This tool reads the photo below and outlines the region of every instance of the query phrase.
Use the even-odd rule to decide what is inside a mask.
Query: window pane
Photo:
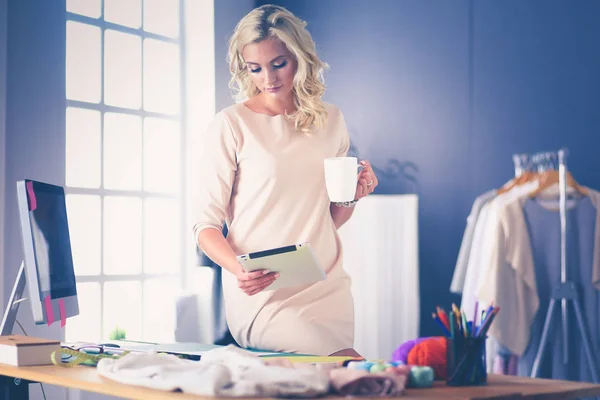
[[[72,187],[99,188],[101,183],[100,165],[101,163],[101,141],[100,112],[92,110],[68,107],[66,111],[66,162],[65,166],[66,178],[66,185]]]
[[[104,187],[108,189],[129,190],[140,190],[142,186],[142,149],[141,118],[137,116],[113,113],[106,113],[104,121]]]
[[[99,343],[101,339],[100,312],[101,312],[100,283],[77,283],[77,294],[79,306],[79,315],[72,317],[67,320],[67,324],[65,328],[65,338],[66,342],[73,342],[78,341]]]
[[[180,162],[180,142],[179,123],[175,121],[156,118],[145,118],[144,123],[144,154],[144,190],[152,192],[174,193],[178,191],[179,185]]]
[[[152,199],[150,198],[145,201],[144,208],[144,271],[149,274],[156,274],[160,273],[175,274],[180,272],[180,223],[179,204],[178,200],[170,199]]]
[[[139,274],[142,270],[142,264],[141,260],[142,252],[142,202],[140,198],[106,196],[104,203],[104,273],[109,275],[130,274]]]
[[[104,19],[105,21],[137,29],[141,27],[141,0],[104,0]]]
[[[161,113],[170,114],[177,114],[179,111],[180,93],[179,82],[179,46],[174,44],[164,42],[152,39],[144,39],[144,106],[145,110]]]
[[[108,340],[111,332],[118,328],[123,329],[126,335],[126,339],[137,340],[142,340],[142,315],[141,292],[141,282],[131,281],[125,282],[106,282],[104,285],[104,314],[103,339]]]
[[[85,24],[72,21],[67,21],[66,26],[66,94],[67,99],[82,101],[93,103],[100,103],[101,99],[101,32],[100,28]]]
[[[163,343],[168,342],[174,342],[175,316],[175,305],[178,289],[175,279],[163,279],[149,280],[144,283],[144,336],[142,340],[146,341]]]
[[[141,109],[141,66],[142,62],[141,49],[141,37],[112,30],[105,30],[105,103],[109,105],[133,109]]]
[[[173,38],[179,37],[179,0],[144,0],[144,30],[150,32]]]
[[[101,0],[66,0],[66,10],[69,12],[86,16],[93,18],[101,18]]]
[[[66,196],[67,209],[69,220],[69,229],[72,247],[74,266],[76,275],[98,275],[101,271],[100,257],[101,239],[101,204],[99,196],[91,195],[76,195],[70,194]]]

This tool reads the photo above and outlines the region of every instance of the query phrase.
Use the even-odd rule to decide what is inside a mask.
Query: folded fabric
[[[345,396],[396,396],[402,394],[405,388],[407,376],[403,375],[391,373],[372,373],[362,370],[357,370],[349,368],[337,368],[329,371],[330,380],[332,392]]]
[[[168,391],[180,390],[187,393],[204,396],[245,397],[314,397],[328,393],[329,379],[327,374],[314,368],[296,368],[292,366],[268,365],[260,358],[248,351],[231,346],[205,352],[200,361],[183,360],[173,355],[154,353],[131,353],[119,359],[104,359],[99,362],[97,368],[99,374],[117,382]]]

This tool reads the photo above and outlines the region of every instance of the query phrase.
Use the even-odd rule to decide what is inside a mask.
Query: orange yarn
[[[436,379],[446,379],[446,339],[443,337],[432,337],[414,346],[410,351],[408,355],[408,365],[429,366],[434,370]]]

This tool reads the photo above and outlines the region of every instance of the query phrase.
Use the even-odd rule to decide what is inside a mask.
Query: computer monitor
[[[35,324],[45,324],[63,320],[79,314],[76,284],[68,223],[64,188],[56,185],[30,180],[17,181],[17,194],[23,250],[23,260],[17,276],[1,326],[1,335],[11,334],[19,304],[23,301],[22,296],[26,281],[28,286],[30,306]]]

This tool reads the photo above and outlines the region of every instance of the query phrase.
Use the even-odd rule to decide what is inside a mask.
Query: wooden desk
[[[487,399],[502,400],[525,399],[550,399],[563,400],[589,396],[600,396],[600,385],[585,383],[536,379],[510,376],[490,375],[488,385],[479,387],[448,387],[442,382],[436,382],[434,388],[426,389],[410,389],[399,399],[439,399],[462,400]],[[146,400],[198,400],[202,397],[179,393],[166,392],[120,384],[101,377],[97,373],[94,367],[79,366],[72,368],[66,368],[55,366],[21,367],[21,368],[0,364],[0,376],[18,378],[35,382],[39,382],[124,398]],[[11,400],[21,400],[21,396],[13,396]]]

